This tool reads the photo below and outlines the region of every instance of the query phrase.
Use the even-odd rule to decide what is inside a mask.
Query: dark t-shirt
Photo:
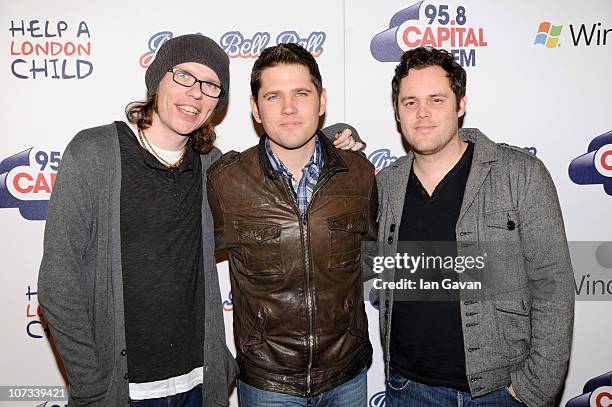
[[[116,122],[118,131],[121,156],[121,197],[120,204],[121,246],[128,370],[130,381],[136,383],[151,382],[185,374],[203,364],[203,333],[204,321],[203,274],[201,230],[202,178],[200,157],[188,146],[184,161],[177,170],[168,170],[150,153],[141,146],[129,126],[123,122]]]
[[[470,392],[465,370],[465,358],[458,292],[454,290],[439,290],[423,290],[414,294],[418,297],[395,300],[393,306],[390,352],[391,367],[409,379],[432,386],[442,386]],[[409,242],[410,255],[441,256],[456,256],[456,246],[452,244],[435,242],[456,242],[455,231],[473,155],[473,144],[468,143],[468,147],[459,161],[446,175],[436,187],[431,197],[424,188],[411,167],[398,237],[399,241],[398,253],[402,247],[402,242]],[[425,281],[440,281],[444,278],[456,279],[456,273],[434,269],[422,270],[410,277],[416,281],[421,278]]]

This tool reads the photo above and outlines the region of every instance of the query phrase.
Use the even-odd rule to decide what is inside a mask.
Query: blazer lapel
[[[394,176],[390,178],[394,181],[394,185],[388,185],[390,204],[396,222],[400,222],[401,220],[406,193],[406,191],[409,175],[413,160],[413,155],[410,151],[406,156],[397,160],[392,164]]]
[[[497,160],[497,153],[496,144],[489,139],[477,129],[460,129],[460,137],[465,141],[474,142],[474,155],[472,159],[471,168],[466,185],[461,208],[457,223],[460,223],[463,217],[474,201],[487,176],[491,170],[490,162]]]

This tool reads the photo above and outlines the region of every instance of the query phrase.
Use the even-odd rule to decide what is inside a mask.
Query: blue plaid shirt
[[[312,194],[324,164],[322,151],[318,136],[315,136],[315,149],[310,161],[306,164],[302,170],[303,175],[299,183],[293,176],[286,167],[274,154],[269,144],[269,140],[266,136],[265,145],[265,149],[273,168],[279,172],[290,180],[294,190],[300,213],[304,214],[312,197]]]

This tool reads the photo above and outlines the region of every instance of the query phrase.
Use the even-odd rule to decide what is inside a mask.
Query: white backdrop
[[[41,256],[45,209],[57,164],[67,143],[80,129],[123,119],[123,109],[128,102],[144,98],[144,67],[162,41],[181,34],[199,32],[208,35],[222,45],[231,57],[231,95],[227,111],[217,119],[218,146],[224,151],[244,149],[258,142],[249,109],[249,75],[254,59],[264,47],[282,41],[301,41],[316,55],[328,93],[327,125],[341,120],[353,124],[368,143],[366,153],[379,169],[405,153],[393,118],[389,87],[400,50],[418,43],[451,49],[468,72],[466,127],[478,127],[492,139],[528,148],[545,162],[557,186],[570,241],[611,241],[612,157],[604,152],[612,150],[612,134],[598,144],[601,176],[590,163],[590,185],[578,185],[570,177],[570,162],[588,151],[590,141],[612,129],[612,80],[612,30],[612,3],[608,0],[581,2],[555,0],[498,2],[480,0],[440,1],[385,0],[380,2],[324,0],[295,3],[277,0],[259,1],[173,3],[154,0],[87,2],[65,0],[0,2],[1,86],[5,97],[1,112],[5,128],[0,147],[0,248],[2,324],[0,386],[59,385],[64,383],[37,314],[36,281]],[[612,331],[612,293],[606,292],[594,301],[577,301],[573,351],[562,402],[581,394],[585,381],[612,370],[612,352],[608,339]],[[376,309],[366,303],[375,358],[369,373],[369,405],[382,407],[383,374]],[[226,262],[220,265],[228,342],[233,350],[231,301]],[[592,255],[576,275],[597,274],[612,281],[611,264],[593,261],[598,243],[592,243]],[[0,405],[37,405],[42,402],[0,402]]]

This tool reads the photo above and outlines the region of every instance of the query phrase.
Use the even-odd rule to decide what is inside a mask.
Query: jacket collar
[[[459,224],[474,201],[478,193],[491,169],[490,163],[497,160],[497,148],[496,144],[488,138],[481,132],[477,129],[460,129],[460,135],[463,140],[474,143],[474,154],[463,197],[460,213],[457,220],[457,224]]]
[[[481,164],[496,161],[497,159],[497,145],[476,128],[467,128],[465,129],[459,129],[459,135],[462,140],[474,143],[474,154],[472,164],[477,163]]]
[[[470,171],[466,185],[460,213],[458,219],[458,224],[476,197],[478,192],[490,170],[489,163],[497,160],[497,145],[476,128],[466,128],[464,129],[459,129],[459,135],[462,140],[474,143],[474,152]],[[392,170],[396,175],[394,179],[398,181],[397,188],[392,188],[390,192],[390,200],[392,204],[392,209],[397,221],[402,214],[404,204],[406,189],[410,172],[414,159],[414,155],[411,150],[408,154],[400,158],[391,164]]]
[[[323,133],[318,129],[315,137],[319,137],[319,142],[321,146],[324,163],[324,165],[319,178],[321,179],[329,173],[334,173],[340,171],[347,171],[348,167],[345,161],[339,155],[335,148]],[[275,179],[278,177],[278,173],[271,164],[269,159],[265,150],[265,141],[268,136],[264,133],[260,138],[258,146],[258,155],[260,164],[265,175],[271,179]]]

